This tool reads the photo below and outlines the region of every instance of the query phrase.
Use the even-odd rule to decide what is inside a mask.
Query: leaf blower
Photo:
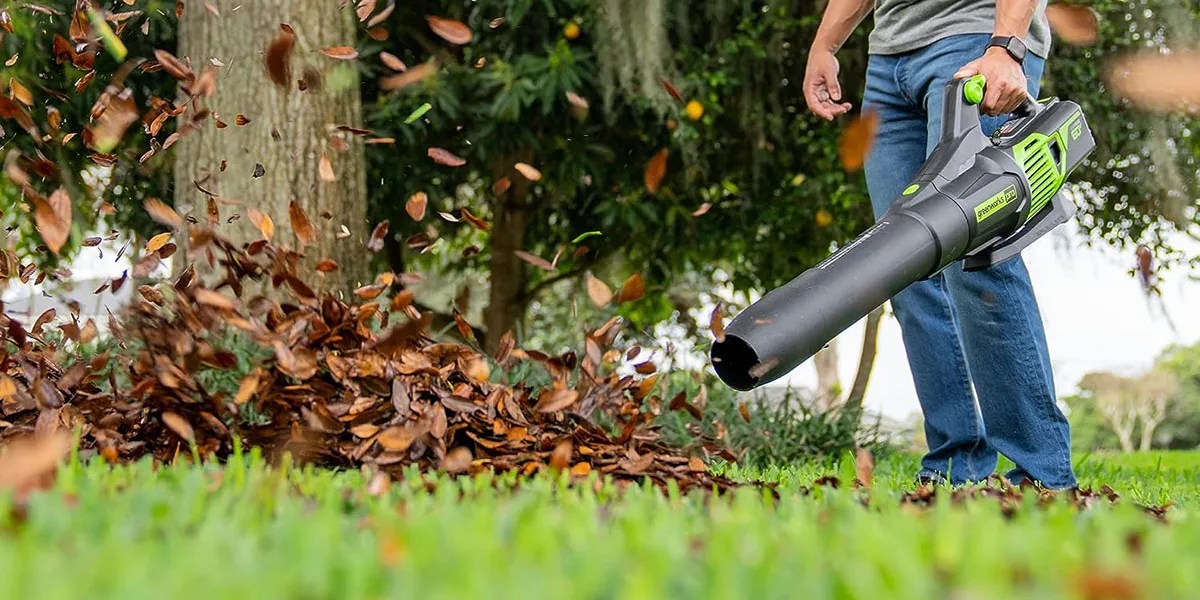
[[[711,349],[711,361],[718,376],[733,389],[747,390],[779,378],[818,351],[842,331],[912,283],[930,277],[960,259],[967,271],[981,270],[1014,257],[1035,240],[1072,217],[1075,207],[1060,191],[1067,176],[1094,150],[1095,140],[1078,104],[1053,98],[1039,103],[1030,98],[990,138],[982,132],[979,109],[986,83],[981,75],[949,81],[945,88],[941,135],[938,143],[913,180],[874,225],[827,258],[783,286],[770,292],[734,318]]]

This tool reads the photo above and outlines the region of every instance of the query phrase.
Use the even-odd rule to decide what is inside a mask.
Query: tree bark
[[[175,203],[181,215],[190,212],[203,222],[207,200],[196,184],[220,197],[221,233],[240,243],[262,238],[245,213],[252,206],[270,217],[275,225],[274,241],[283,246],[300,247],[290,224],[288,206],[295,199],[318,230],[317,240],[305,247],[300,276],[312,286],[343,290],[368,277],[365,162],[363,144],[358,137],[337,129],[339,125],[362,126],[359,77],[353,61],[334,60],[319,53],[320,48],[355,45],[355,16],[351,8],[331,0],[209,0],[215,11],[208,11],[201,2],[188,3],[179,26],[179,58],[190,63],[197,75],[208,65],[220,64],[215,93],[206,106],[228,126],[218,130],[212,117],[178,141],[175,159]],[[266,71],[263,49],[281,33],[280,23],[291,25],[296,37],[290,61],[292,74],[287,88],[275,84]],[[303,267],[327,258],[337,261],[340,270],[320,277]],[[318,172],[323,156],[330,162],[336,181],[324,181]],[[245,126],[235,124],[239,114],[250,120]],[[343,225],[351,235],[337,239]],[[225,222],[235,213],[241,217],[230,225]],[[298,90],[301,76],[308,86],[305,91]],[[262,176],[255,177],[256,165],[262,165]]]
[[[865,325],[862,349],[855,378],[845,404],[846,408],[856,412],[861,411],[877,351],[879,329],[883,313],[882,305],[869,313]]]
[[[813,356],[814,365],[817,377],[816,401],[818,407],[824,412],[831,410],[837,406],[840,395],[840,382],[838,374],[838,354],[837,339],[835,338]]]
[[[525,233],[530,219],[530,210],[519,201],[503,200],[496,203],[494,224],[489,239],[490,258],[489,263],[490,271],[489,302],[484,311],[485,340],[484,347],[489,354],[494,353],[504,332],[514,330],[523,319],[525,284],[525,264],[514,252],[523,248]]]

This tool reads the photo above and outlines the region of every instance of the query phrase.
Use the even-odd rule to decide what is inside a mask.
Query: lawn
[[[808,486],[821,474],[847,474],[848,466],[792,467],[750,473],[729,469],[735,477],[777,480],[779,498],[752,486],[723,497],[666,493],[646,486],[619,491],[611,484],[570,485],[548,476],[520,482],[412,474],[381,489],[357,472],[265,467],[254,456],[236,457],[228,466],[154,466],[148,462],[113,468],[100,461],[72,463],[60,470],[54,490],[34,495],[22,511],[0,496],[0,596],[7,598],[316,598],[465,597],[644,598],[648,597],[775,598],[1193,598],[1200,588],[1200,470],[1200,452],[1080,457],[1079,469],[1084,485],[1109,483],[1123,500],[1080,511],[1061,501],[1041,509],[1031,494],[1011,519],[1003,516],[995,500],[983,499],[956,505],[942,500],[925,510],[899,503],[917,459],[904,455],[880,461],[865,509],[862,491]],[[1174,501],[1164,525],[1135,505]]]

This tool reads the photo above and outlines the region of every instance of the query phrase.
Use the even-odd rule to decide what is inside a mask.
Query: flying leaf
[[[239,405],[244,404],[250,400],[256,392],[263,373],[262,368],[254,368],[241,382],[233,400],[234,404]]]
[[[425,216],[427,205],[427,195],[423,192],[416,192],[408,198],[405,207],[407,214],[415,221],[421,221]]]
[[[550,389],[544,390],[540,396],[535,408],[539,412],[546,413],[557,412],[566,409],[577,401],[579,393],[575,390],[561,388],[557,389]]]
[[[177,214],[173,208],[156,198],[150,198],[144,202],[144,208],[151,218],[155,221],[165,226],[175,229],[180,229],[184,227],[184,220]]]
[[[323,154],[319,159],[318,168],[319,177],[322,181],[329,182],[335,182],[337,179],[328,156]]]
[[[675,100],[679,102],[684,102],[684,98],[675,86],[669,81],[665,79],[662,79],[661,82],[664,88],[671,97]]]
[[[542,175],[540,171],[531,165],[522,162],[518,162],[513,166],[519,173],[529,181],[537,181],[541,179]]]
[[[857,480],[863,488],[868,489],[872,486],[874,470],[874,461],[873,456],[870,450],[865,448],[859,448],[856,453],[855,462],[855,476]]]
[[[389,220],[383,220],[375,226],[367,243],[368,250],[372,252],[377,252],[382,249],[389,229]]]
[[[281,32],[272,40],[268,44],[264,52],[264,61],[271,80],[277,85],[286,89],[290,89],[291,75],[291,56],[295,43],[295,36],[290,27],[285,28],[281,27]]]
[[[331,259],[325,259],[316,264],[315,268],[318,272],[327,273],[334,272],[340,269],[337,262]]]
[[[581,234],[572,239],[572,244],[577,244],[589,238],[602,235],[601,231],[592,230]]]
[[[379,84],[380,88],[386,91],[395,91],[423,80],[432,75],[437,71],[437,64],[435,60],[416,66],[396,75],[392,75],[379,80]]]
[[[848,172],[854,172],[862,169],[867,155],[873,143],[878,122],[878,115],[873,111],[868,110],[864,112],[846,126],[842,132],[838,147],[839,156],[844,169]]]
[[[34,211],[35,227],[50,250],[56,255],[66,242],[70,234],[72,221],[72,210],[70,198],[64,188],[57,188],[48,199],[34,198]]]
[[[152,237],[148,242],[145,249],[145,253],[155,253],[164,246],[171,238],[171,232],[163,232]]]
[[[399,72],[403,72],[407,70],[407,67],[404,62],[394,55],[386,51],[379,54],[379,58],[384,65],[393,70]]]
[[[725,331],[722,310],[722,305],[718,302],[714,308],[710,316],[710,330],[717,342],[723,342],[725,338]]]
[[[195,434],[192,426],[185,418],[174,412],[166,411],[161,416],[163,423],[173,432],[185,441],[191,442],[195,442]]]
[[[642,275],[635,273],[627,278],[623,283],[617,296],[617,304],[634,301],[641,299],[644,295],[644,280]]]
[[[265,240],[271,240],[274,233],[274,223],[270,216],[260,211],[254,207],[249,207],[247,211],[247,215],[250,221],[259,231]]]
[[[198,303],[204,305],[219,309],[232,311],[236,309],[235,303],[228,297],[218,292],[211,290],[202,288],[194,289],[194,297]]]
[[[751,422],[751,416],[748,408],[745,402],[743,401],[738,403],[738,410],[740,415],[744,422],[749,423]]]
[[[1046,16],[1052,31],[1068,44],[1077,45],[1090,45],[1095,43],[1099,37],[1098,26],[1098,15],[1091,7],[1079,5],[1057,3],[1046,6]]]
[[[666,173],[669,153],[667,149],[663,148],[658,152],[647,162],[644,173],[644,183],[648,191],[653,194],[657,192]]]
[[[358,51],[352,47],[348,46],[335,46],[320,49],[319,52],[328,57],[340,60],[351,60],[358,57]]]
[[[1165,112],[1180,111],[1192,114],[1200,114],[1200,78],[1195,74],[1200,73],[1200,51],[1192,51],[1166,55],[1153,51],[1145,51],[1126,55],[1114,61],[1106,74],[1106,81],[1115,96],[1126,99],[1136,106],[1147,110]]]
[[[534,266],[547,271],[552,271],[556,270],[556,267],[548,261],[541,257],[521,250],[517,250],[513,253],[520,259]]]
[[[418,120],[432,109],[432,104],[425,102],[411,113],[408,116],[404,121],[404,124],[410,124]]]
[[[612,301],[613,293],[607,284],[597,278],[589,271],[586,276],[586,287],[589,297],[595,306],[599,308],[605,307]]]
[[[465,160],[444,149],[435,147],[431,147],[427,149],[427,155],[437,164],[450,167],[458,167],[466,164]]]
[[[27,106],[32,106],[34,102],[34,98],[32,92],[15,78],[9,79],[10,95],[26,105]]]
[[[4,450],[0,455],[0,492],[12,492],[18,498],[36,489],[47,487],[58,464],[69,455],[71,447],[71,436],[63,431],[56,431],[52,434],[21,438],[6,442]]]
[[[469,27],[460,21],[433,16],[428,16],[426,19],[431,30],[437,35],[449,43],[456,45],[464,45],[471,42],[473,38],[473,34]]]
[[[193,71],[184,63],[170,53],[163,50],[154,50],[154,56],[165,72],[174,78],[189,84],[195,77]]]
[[[317,230],[313,223],[303,209],[296,200],[292,200],[289,204],[289,217],[293,231],[303,246],[304,245],[310,244],[317,240]]]
[[[712,205],[708,202],[704,202],[697,210],[692,213],[692,217],[699,217],[705,214],[710,210]]]

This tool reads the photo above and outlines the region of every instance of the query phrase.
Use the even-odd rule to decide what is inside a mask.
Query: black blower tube
[[[733,388],[745,391],[784,375],[817,352],[830,340],[913,282],[928,276],[939,266],[939,246],[937,238],[917,215],[906,211],[892,211],[875,225],[821,263],[803,273],[785,285],[770,292],[730,322],[721,341],[715,342],[711,351],[712,364],[720,378]]]

